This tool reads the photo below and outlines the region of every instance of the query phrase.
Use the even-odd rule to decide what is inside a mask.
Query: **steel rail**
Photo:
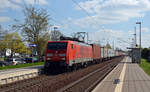
[[[69,92],[69,91],[73,86],[77,85],[78,83],[80,83],[81,81],[83,81],[91,76],[92,76],[97,73],[100,72],[102,73],[102,72],[105,72],[96,82],[93,83],[90,87],[85,90],[85,92],[88,92],[98,83],[114,68],[114,66],[116,66],[117,64],[116,62],[113,62],[114,63],[108,64],[98,69],[99,69],[93,72],[90,73],[89,74],[79,79],[80,79],[64,87],[65,87],[59,90],[57,90],[57,92]],[[106,69],[106,70],[105,70]],[[105,71],[106,71],[106,72]]]
[[[98,83],[103,79],[106,77],[104,76],[106,76],[115,68],[117,64],[116,64],[111,68],[104,74],[96,81],[89,87],[85,90],[85,92],[89,92],[94,88],[95,88]]]

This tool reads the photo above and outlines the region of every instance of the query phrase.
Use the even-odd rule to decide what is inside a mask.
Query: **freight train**
[[[96,44],[88,44],[80,42],[67,40],[68,41],[49,41],[47,45],[45,56],[45,60],[44,69],[46,72],[58,70],[73,70],[78,68],[79,67],[85,67],[90,64],[102,62],[105,60],[109,59],[113,57],[120,56],[122,55],[122,52],[113,50],[111,49],[106,48]]]

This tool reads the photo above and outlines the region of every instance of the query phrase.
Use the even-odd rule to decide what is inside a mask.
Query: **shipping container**
[[[96,60],[100,60],[101,56],[101,49],[100,45],[92,44],[90,45],[92,45],[93,55],[93,59]]]
[[[105,48],[104,46],[104,58],[108,58],[108,48]]]

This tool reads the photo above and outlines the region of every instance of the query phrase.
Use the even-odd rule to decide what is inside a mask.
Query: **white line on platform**
[[[116,85],[116,87],[114,91],[115,92],[122,92],[123,83],[125,75],[126,67],[126,63],[123,65],[123,68],[119,78],[120,79],[120,83]],[[127,59],[126,57],[126,61],[124,62],[127,62],[128,57]]]
[[[112,75],[112,74],[119,66],[118,65],[106,76],[103,80],[103,82],[107,81],[108,77]],[[92,92],[100,92],[100,90],[99,89],[102,84],[102,82],[99,82],[101,83],[97,85],[95,89],[92,90]],[[125,58],[121,61],[124,62],[125,62]]]

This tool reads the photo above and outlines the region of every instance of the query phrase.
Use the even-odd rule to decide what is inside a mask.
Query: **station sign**
[[[38,45],[34,44],[29,44],[30,47],[36,47]]]

